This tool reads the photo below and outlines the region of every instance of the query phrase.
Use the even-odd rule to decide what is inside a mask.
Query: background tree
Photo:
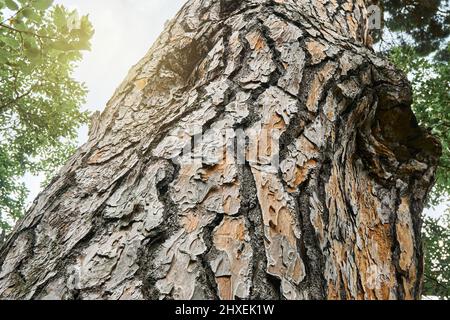
[[[394,47],[407,45],[413,46],[419,55],[424,56],[434,53],[438,55],[439,58],[448,60],[449,54],[446,48],[446,44],[450,35],[450,0],[382,0],[380,1],[375,1],[384,11],[384,28],[378,35],[378,39],[381,40],[383,49],[388,50]]]
[[[0,234],[4,234],[24,212],[24,204],[27,191],[20,178],[27,172],[36,174],[44,172],[51,176],[67,159],[74,151],[78,127],[88,119],[88,114],[79,110],[86,94],[86,87],[72,78],[73,69],[82,56],[81,52],[90,48],[90,40],[93,34],[92,26],[86,16],[78,19],[76,11],[69,11],[61,6],[52,6],[52,0],[0,0],[0,225]]]
[[[450,298],[450,212],[448,211],[440,218],[425,217],[424,230],[425,270],[424,295],[433,296],[437,296],[443,298]]]

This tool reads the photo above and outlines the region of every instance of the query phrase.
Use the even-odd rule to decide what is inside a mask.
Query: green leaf
[[[27,49],[35,49],[39,50],[39,49],[36,38],[32,36],[27,36],[25,37],[24,38],[24,48]]]
[[[45,10],[49,8],[53,3],[53,0],[37,0],[33,1],[33,7],[39,10]]]
[[[71,49],[74,50],[80,50],[82,51],[87,50],[87,51],[91,50],[91,47],[89,41],[85,41],[84,40],[80,41],[77,41],[72,43],[71,45]]]
[[[32,8],[24,8],[21,12],[22,15],[27,18],[32,14],[33,10]]]
[[[68,51],[72,50],[72,48],[70,44],[66,41],[62,40],[59,40],[55,41],[50,45],[52,49],[58,50],[61,51]]]
[[[22,10],[22,14],[23,16],[31,21],[35,22],[40,23],[42,20],[41,16],[32,8],[26,8]]]
[[[16,39],[12,37],[6,36],[2,36],[4,37],[0,37],[0,40],[4,43],[10,47],[14,49],[18,49],[20,46],[20,42]]]
[[[1,49],[0,50],[0,64],[4,64],[8,62],[8,53],[5,51]]]
[[[67,28],[67,19],[66,12],[62,6],[56,6],[53,15],[54,22],[57,28],[60,30],[64,28]]]
[[[18,4],[15,1],[11,0],[5,0],[5,4],[7,8],[13,11],[17,11],[19,8]]]
[[[38,0],[8,0],[9,9],[0,10],[0,22],[11,16],[11,8],[25,8],[10,21],[12,27],[21,32],[12,32],[0,27],[0,78],[1,88],[0,96],[1,102],[10,100],[19,93],[33,92],[4,107],[0,115],[0,128],[9,128],[0,132],[0,239],[3,230],[10,230],[15,221],[25,212],[26,188],[19,180],[26,172],[38,173],[47,172],[51,175],[65,162],[70,153],[67,146],[71,144],[75,145],[77,128],[86,122],[87,118],[80,108],[85,101],[87,90],[85,86],[73,79],[74,66],[81,58],[81,48],[86,48],[89,44],[92,33],[87,20],[83,32],[77,35],[69,33],[67,21],[69,13],[63,6],[57,6],[50,11],[44,11],[54,2]],[[0,0],[0,5],[6,4],[4,0]]]
[[[14,24],[14,28],[20,31],[27,32],[29,30],[27,25],[21,20],[16,20]]]

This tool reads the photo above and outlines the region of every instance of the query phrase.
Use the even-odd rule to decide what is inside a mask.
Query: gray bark
[[[362,0],[272,0],[191,0],[182,8],[147,54],[132,70],[109,102],[104,112],[93,120],[89,139],[39,197],[0,250],[0,298],[9,299],[410,299],[420,298],[422,277],[421,212],[434,179],[440,148],[436,140],[418,126],[411,109],[411,89],[405,77],[388,62],[378,57],[371,48],[365,7]],[[242,164],[228,147],[219,152],[220,147],[238,144],[237,129],[249,134]],[[279,144],[267,145],[265,136],[279,133]],[[182,150],[187,146],[193,146],[197,161]],[[281,159],[278,167],[269,161],[278,155]],[[203,140],[196,142],[195,135],[204,131]]]

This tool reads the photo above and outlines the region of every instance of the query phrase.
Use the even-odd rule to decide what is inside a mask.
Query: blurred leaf
[[[34,8],[38,9],[39,10],[45,10],[49,8],[53,3],[53,0],[34,0],[32,3]]]
[[[19,7],[15,1],[11,0],[4,0],[4,2],[6,6],[9,10],[16,11],[20,8]]]
[[[24,10],[23,8],[22,14],[23,16],[32,21],[38,23],[42,22],[42,18],[41,17],[34,9],[30,8],[25,8]]]
[[[6,51],[3,51],[3,49],[0,49],[0,64],[6,64],[8,62],[7,53]]]
[[[9,36],[0,36],[0,41],[1,41],[10,47],[14,49],[18,49],[20,46],[21,45],[19,41],[13,37]]]
[[[54,23],[56,26],[58,30],[63,30],[61,29],[67,28],[67,15],[63,7],[61,6],[56,6],[54,11],[53,14]]]

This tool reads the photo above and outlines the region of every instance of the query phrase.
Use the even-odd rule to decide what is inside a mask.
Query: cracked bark
[[[433,183],[440,150],[438,142],[418,126],[411,109],[411,90],[405,76],[370,50],[370,36],[366,26],[366,10],[362,0],[272,0],[190,0],[178,13],[148,53],[131,71],[101,114],[96,115],[91,127],[89,140],[68,163],[40,196],[0,250],[0,299],[420,299],[422,277],[421,214],[426,197]],[[245,164],[240,164],[230,148],[220,153],[221,147],[237,144],[236,129],[254,136],[246,144]],[[280,144],[269,146],[264,141],[273,128],[280,134]],[[186,145],[193,146],[197,161],[182,151]],[[280,154],[280,167],[274,167],[268,159]],[[202,142],[197,143],[194,136],[204,131]],[[216,132],[226,133],[223,139]]]

